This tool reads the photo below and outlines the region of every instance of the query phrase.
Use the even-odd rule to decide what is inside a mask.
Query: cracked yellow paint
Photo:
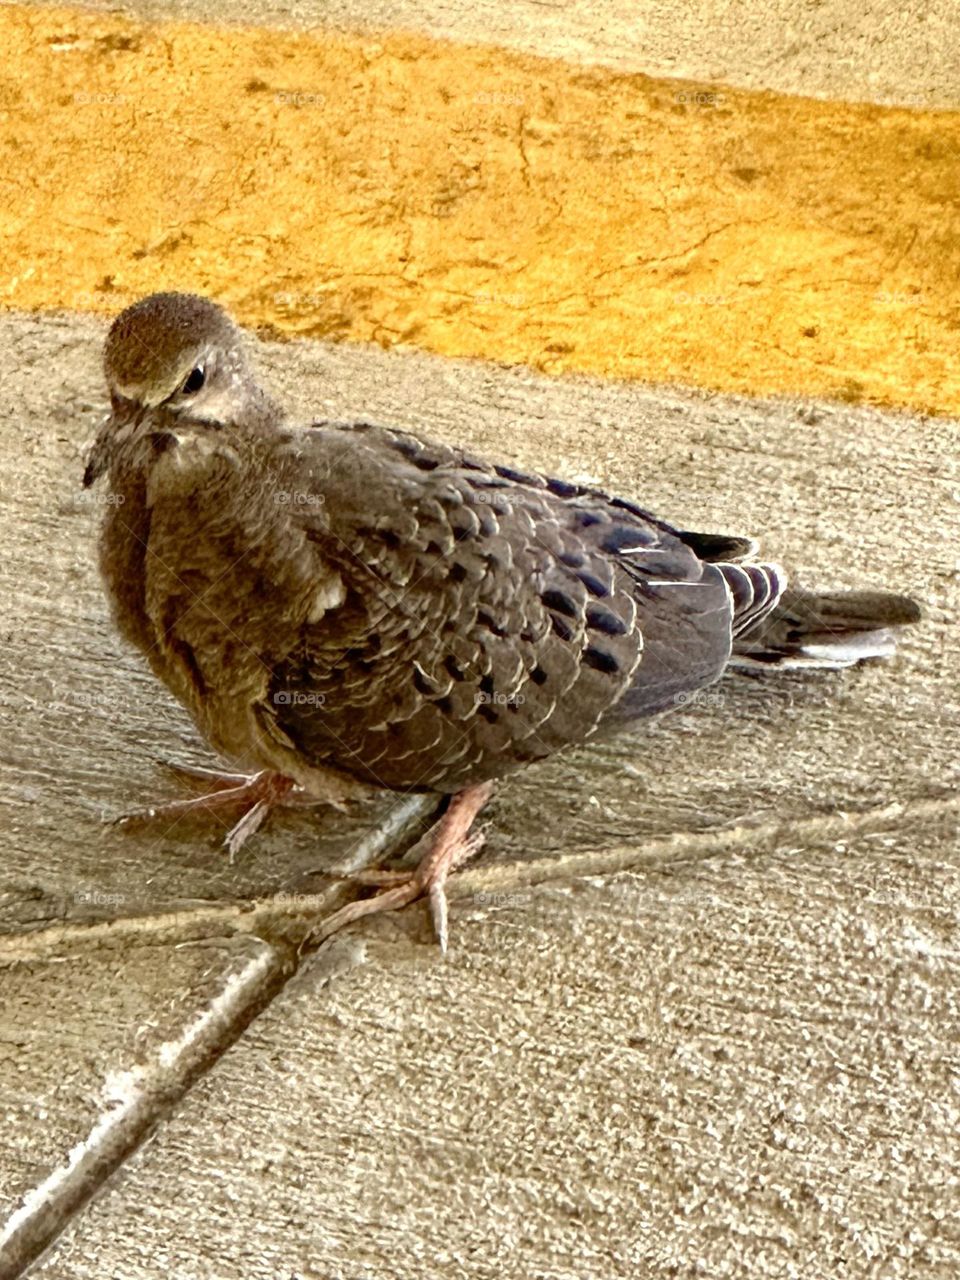
[[[800,392],[960,412],[960,121],[955,114],[803,100],[581,68],[493,48],[455,45],[414,35],[357,36],[135,21],[115,14],[0,6],[2,139],[0,143],[0,299],[8,308],[78,308],[110,312],[151,289],[177,287],[208,293],[228,303],[242,321],[279,333],[414,345],[446,354],[521,362],[552,372],[577,371],[761,393]]]

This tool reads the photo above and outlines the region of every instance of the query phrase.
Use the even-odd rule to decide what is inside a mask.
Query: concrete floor
[[[956,12],[949,0],[906,5],[889,0],[767,0],[761,5],[735,0],[693,7],[670,0],[608,0],[599,6],[587,0],[479,0],[372,0],[359,6],[354,0],[231,0],[228,6],[209,0],[88,0],[83,8],[156,20],[170,18],[310,30],[418,31],[453,41],[494,45],[531,54],[633,72],[821,98],[947,109],[960,105],[960,44],[956,37]],[[33,7],[58,7],[59,0],[33,0]]]
[[[550,380],[523,370],[308,342],[262,348],[264,376],[304,415],[365,413],[568,476],[601,479],[687,525],[758,532],[766,548],[811,583],[888,585],[917,594],[927,612],[894,661],[846,674],[742,681],[618,744],[573,752],[505,784],[492,806],[489,848],[452,890],[452,955],[439,957],[420,908],[357,928],[298,963],[297,943],[332,893],[321,869],[405,847],[417,811],[389,802],[351,816],[282,816],[230,867],[208,827],[125,833],[100,826],[98,816],[176,789],[153,757],[205,758],[184,717],[112,635],[93,565],[97,511],[78,494],[80,459],[100,407],[96,319],[0,317],[5,615],[2,904],[0,1058],[3,1277],[60,1233],[40,1277],[306,1277],[590,1276],[948,1276],[957,1272],[960,1242],[949,1189],[957,1180],[960,894],[957,785],[958,429],[955,423],[810,402],[767,403],[582,380]]]

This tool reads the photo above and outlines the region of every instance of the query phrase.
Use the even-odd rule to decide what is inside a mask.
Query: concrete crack
[[[672,863],[702,860],[730,853],[755,857],[799,845],[822,845],[866,835],[899,830],[943,819],[960,823],[960,795],[909,804],[894,803],[856,813],[840,812],[797,820],[738,826],[694,832],[679,832],[647,842],[586,850],[519,863],[498,863],[465,870],[450,879],[448,894],[451,901],[486,892],[592,876],[612,875],[629,870]]]
[[[299,966],[299,951],[320,915],[334,908],[345,891],[342,887],[315,897],[313,906],[300,910],[240,903],[123,921],[90,926],[64,926],[18,937],[0,939],[0,963],[63,956],[64,951],[125,940],[183,943],[194,938],[244,933],[254,936],[253,953],[240,971],[229,976],[218,996],[201,1010],[186,1028],[152,1052],[147,1060],[110,1075],[102,1084],[103,1109],[88,1133],[75,1144],[48,1176],[24,1194],[19,1205],[0,1227],[0,1280],[15,1280],[33,1265],[154,1129],[284,988]],[[436,805],[436,797],[415,795],[403,798],[366,840],[354,849],[343,870],[356,871],[408,848],[423,821]]]

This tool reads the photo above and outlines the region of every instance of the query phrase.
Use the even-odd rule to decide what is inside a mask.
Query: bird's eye
[[[195,366],[181,385],[181,393],[188,394],[192,394],[197,392],[204,386],[205,378],[205,372],[203,366]]]

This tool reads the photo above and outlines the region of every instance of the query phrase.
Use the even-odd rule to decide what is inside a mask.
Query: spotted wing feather
[[[703,563],[678,534],[637,507],[594,490],[487,462],[462,451],[370,424],[327,424],[290,438],[274,464],[318,499],[298,505],[298,514],[324,562],[333,562],[347,585],[346,602],[303,633],[299,644],[275,674],[275,689],[290,695],[270,708],[278,729],[316,763],[334,763],[383,786],[449,790],[496,775],[671,704],[677,694],[717,678],[730,653],[730,597],[718,568]]]

